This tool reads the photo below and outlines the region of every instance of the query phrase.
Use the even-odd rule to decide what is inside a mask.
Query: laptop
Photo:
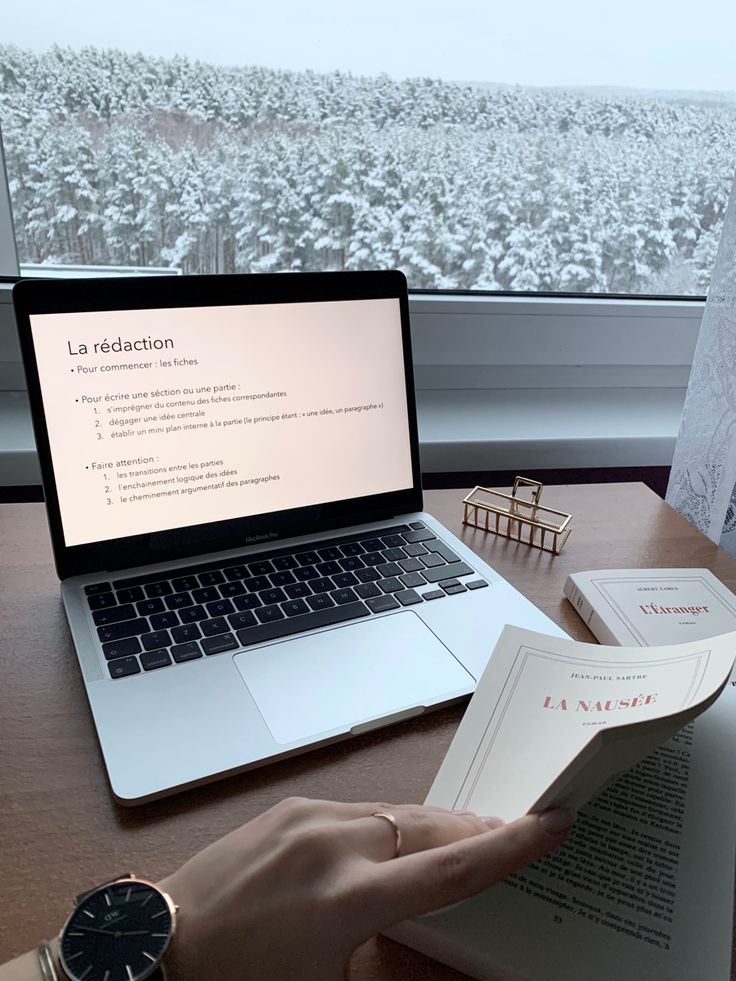
[[[423,513],[406,279],[400,272],[379,272],[25,281],[13,290],[53,549],[62,598],[113,794],[122,805],[139,803],[418,715],[472,693],[503,624],[509,622],[557,634],[561,630],[430,515]]]

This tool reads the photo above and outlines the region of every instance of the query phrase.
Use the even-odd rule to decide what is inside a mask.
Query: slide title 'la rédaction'
[[[74,347],[71,342],[67,340],[68,355],[86,355],[90,353],[111,353],[168,349],[174,348],[174,344],[172,338],[153,338],[149,336],[135,340],[124,340],[120,337],[110,342],[105,338],[102,342],[95,342],[92,346],[92,352],[85,343],[81,343]]]

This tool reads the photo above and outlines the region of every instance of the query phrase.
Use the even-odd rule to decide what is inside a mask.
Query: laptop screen
[[[399,299],[391,298],[31,314],[30,322],[65,545],[73,546],[405,490],[413,485],[408,403]]]

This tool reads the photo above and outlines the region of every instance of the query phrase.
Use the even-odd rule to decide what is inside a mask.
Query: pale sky
[[[209,62],[324,72],[339,69],[370,76],[383,72],[395,77],[428,76],[452,80],[547,85],[600,85],[679,90],[736,90],[736,0],[525,0],[367,0],[361,5],[352,0],[203,0],[91,0],[34,0],[30,7],[19,0],[9,0],[0,16],[0,40],[41,51],[55,43],[77,47],[87,44],[167,56],[180,53]]]

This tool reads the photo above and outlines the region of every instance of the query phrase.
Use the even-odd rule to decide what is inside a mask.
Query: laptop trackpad
[[[287,744],[336,730],[346,731],[359,723],[382,718],[456,694],[467,693],[475,686],[474,680],[418,616],[410,610],[304,636],[236,655],[234,661],[277,743]]]

